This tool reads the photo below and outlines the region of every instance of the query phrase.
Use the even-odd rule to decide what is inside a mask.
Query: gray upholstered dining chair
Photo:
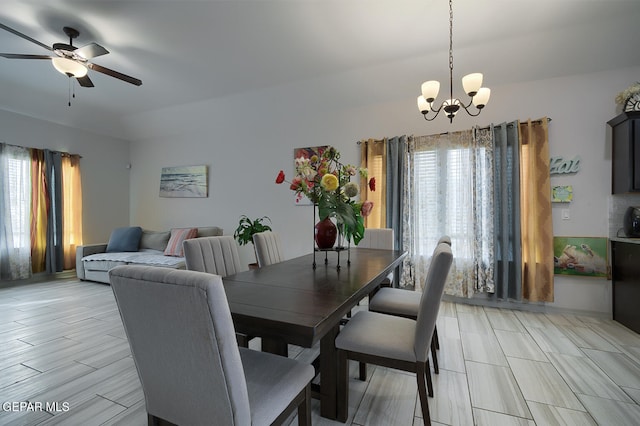
[[[185,240],[183,243],[183,248],[185,259],[186,269],[189,270],[219,275],[223,277],[248,270],[248,267],[240,261],[237,244],[234,238],[230,236],[215,236],[211,237],[204,237]],[[244,347],[248,347],[249,341],[253,336],[248,336],[241,333],[237,333],[237,341],[240,346]]]
[[[223,277],[248,270],[248,266],[240,262],[237,243],[232,236],[215,236],[213,237],[204,237],[185,240],[183,243],[183,248],[185,259],[186,269],[196,271],[209,273],[219,275]]]
[[[369,310],[376,312],[404,317],[412,319],[416,319],[418,314],[420,303],[421,293],[397,288],[381,288],[369,302]],[[439,374],[439,368],[436,350],[439,349],[439,341],[437,331],[437,326],[435,326],[431,346],[432,360],[435,374]],[[440,238],[436,246],[442,243],[448,244],[451,247],[451,238],[446,235]],[[426,282],[425,286],[430,283]]]
[[[359,248],[383,249],[394,250],[394,232],[392,228],[367,228],[362,239],[357,246]],[[394,280],[394,272],[392,271],[385,277],[378,287],[375,288],[369,295],[369,299],[378,292],[380,287],[389,287],[393,286]],[[360,380],[365,381],[367,376],[367,372],[366,363],[360,363],[359,369],[360,373],[359,374]],[[351,318],[351,313],[349,313],[347,317]]]
[[[440,244],[435,250],[426,279],[429,283],[421,297],[419,312],[416,320],[368,311],[361,311],[355,314],[339,333],[335,341],[338,355],[338,405],[343,412],[338,413],[338,419],[344,422],[348,416],[348,359],[416,373],[417,384],[424,422],[430,425],[430,419],[425,379],[429,370],[429,348],[438,314],[440,302],[453,258],[450,245]]]
[[[362,239],[356,247],[363,248],[381,249],[394,250],[394,231],[390,228],[367,228]],[[394,277],[393,271],[379,284],[383,287],[388,287],[393,285]]]
[[[275,232],[271,231],[264,231],[253,235],[253,240],[258,266],[262,267],[281,262],[284,260],[284,256],[279,235]]]
[[[144,394],[149,424],[158,424],[165,421],[181,425],[213,424],[218,425],[267,425],[283,423],[297,408],[298,425],[310,425],[310,382],[315,374],[312,366],[289,358],[238,347],[235,343],[234,327],[221,277],[207,273],[146,266],[119,266],[110,271],[110,282],[121,316]]]

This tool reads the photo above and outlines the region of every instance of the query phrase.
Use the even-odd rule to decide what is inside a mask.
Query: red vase
[[[337,236],[337,228],[333,222],[328,217],[323,220],[319,222],[315,225],[315,240],[317,245],[319,249],[328,249],[332,248],[336,240]]]

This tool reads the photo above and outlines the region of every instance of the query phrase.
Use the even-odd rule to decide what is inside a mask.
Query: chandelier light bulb
[[[483,77],[482,73],[474,73],[466,75],[462,78],[462,82],[464,90],[467,95],[471,97],[475,96],[479,89],[481,88],[482,84]]]
[[[478,109],[482,109],[488,103],[490,96],[491,90],[488,88],[484,87],[479,89],[477,93],[473,98],[473,103]]]
[[[419,110],[422,114],[425,114],[429,112],[430,108],[429,104],[425,98],[422,95],[417,97],[417,103]]]
[[[427,81],[423,83],[421,88],[422,90],[422,95],[426,101],[430,103],[434,101],[437,97],[439,92],[440,86],[439,81],[431,80],[432,81]]]

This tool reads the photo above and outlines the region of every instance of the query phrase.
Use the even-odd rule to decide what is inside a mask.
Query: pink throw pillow
[[[164,255],[169,256],[173,256],[180,257],[184,256],[182,244],[184,240],[194,238],[196,238],[198,234],[197,228],[175,228],[171,230],[171,235],[166,248],[164,251]]]

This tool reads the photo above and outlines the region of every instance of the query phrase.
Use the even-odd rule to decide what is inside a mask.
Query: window
[[[29,237],[30,229],[29,225],[30,203],[30,187],[28,184],[30,181],[30,162],[28,158],[8,158],[6,174],[2,177],[7,179],[8,200],[10,211],[10,222],[12,231],[9,243],[15,248],[30,248]]]
[[[367,191],[366,195],[366,199],[371,201],[374,203],[374,207],[369,217],[366,219],[367,227],[372,228],[382,228],[386,227],[384,211],[385,207],[382,196],[383,192],[380,187],[385,183],[380,181],[381,177],[384,176],[383,161],[383,155],[375,155],[370,160],[367,166],[369,176],[377,178],[377,187],[376,191]]]
[[[471,149],[450,149],[440,150],[432,149],[415,153],[414,158],[415,173],[413,186],[419,193],[415,205],[417,212],[415,224],[418,237],[415,242],[415,251],[428,256],[442,235],[446,234],[451,237],[452,245],[459,249],[456,252],[457,257],[470,258],[471,254],[469,248],[473,239],[473,222],[468,220],[471,197],[469,186],[472,182]]]
[[[82,244],[82,198],[79,165],[79,156],[46,150],[24,148],[0,143],[0,280],[12,280],[28,278],[33,273],[45,271],[51,273],[73,268],[75,264],[75,246]]]
[[[408,182],[405,205],[410,217],[410,248],[414,285],[418,288],[423,285],[432,253],[439,239],[446,235],[451,238],[454,260],[446,293],[466,298],[483,289],[491,276],[493,266],[492,239],[493,174],[489,155],[491,150],[480,145],[471,130],[447,134],[415,137],[410,143],[408,167]]]
[[[30,211],[31,199],[30,158],[28,149],[0,144],[0,217],[2,221],[0,228],[0,279],[9,280],[28,278],[31,272],[30,263]]]

